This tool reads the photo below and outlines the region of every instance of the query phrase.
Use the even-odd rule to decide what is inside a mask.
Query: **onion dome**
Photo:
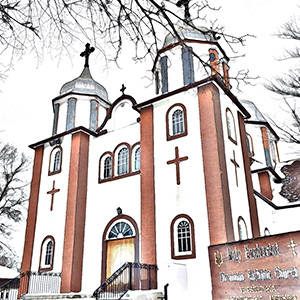
[[[90,48],[90,44],[86,44],[86,50],[80,54],[85,57],[85,63],[83,71],[79,77],[71,81],[64,84],[60,90],[60,96],[63,96],[67,94],[72,93],[91,96],[97,96],[106,102],[110,104],[108,98],[108,94],[105,88],[99,83],[94,80],[91,75],[89,68],[88,59],[90,54],[94,51],[94,47]]]
[[[265,122],[267,122],[266,118],[263,115],[258,109],[254,103],[248,100],[239,100],[239,101],[247,110],[250,114],[251,116],[252,117],[248,119],[248,121]]]
[[[182,28],[181,26],[177,31],[178,36],[183,40],[187,40],[211,42],[215,42],[219,39],[214,31],[210,30],[207,28],[202,26],[200,27],[195,27],[193,24],[189,25],[185,24]],[[164,45],[163,43],[163,48],[175,43],[178,42],[178,37],[174,34],[176,33],[169,33],[165,38]]]

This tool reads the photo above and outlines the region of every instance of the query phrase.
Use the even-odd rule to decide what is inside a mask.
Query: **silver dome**
[[[97,96],[108,103],[110,103],[108,99],[108,95],[106,89],[100,84],[93,79],[90,73],[89,67],[84,67],[83,71],[79,77],[71,81],[64,84],[60,90],[60,96],[62,96],[69,93],[72,93]]]
[[[199,41],[212,42],[216,42],[217,40],[213,32],[205,27],[200,27],[194,28],[190,26],[186,25],[185,26],[178,29],[177,32],[181,39],[185,39]],[[176,37],[174,33],[169,33],[166,37],[163,45],[163,49],[164,48],[179,41],[177,37]]]

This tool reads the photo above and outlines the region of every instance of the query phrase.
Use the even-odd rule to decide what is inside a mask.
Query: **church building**
[[[178,31],[178,37],[167,35],[162,48],[158,52],[152,69],[155,90],[138,99],[126,93],[124,84],[118,99],[110,99],[106,88],[92,78],[91,73],[96,72],[89,64],[89,56],[94,50],[88,43],[82,55],[86,60],[80,76],[64,84],[57,97],[53,99],[53,134],[29,146],[35,153],[19,291],[21,299],[54,299],[75,298],[122,299],[222,299],[214,295],[208,247],[255,239],[300,229],[300,224],[285,221],[299,214],[299,203],[290,201],[280,191],[285,175],[277,169],[281,166],[277,144],[279,137],[252,102],[239,99],[232,91],[229,73],[229,60],[215,33],[204,27],[194,28],[184,25]],[[218,266],[226,259],[218,259]]]

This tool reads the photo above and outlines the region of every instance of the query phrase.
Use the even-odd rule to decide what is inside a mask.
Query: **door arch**
[[[102,260],[101,281],[103,282],[118,268],[124,263],[129,260],[132,260],[132,262],[139,262],[139,234],[137,225],[135,221],[130,217],[126,215],[119,215],[112,219],[107,225],[103,233],[102,244]]]

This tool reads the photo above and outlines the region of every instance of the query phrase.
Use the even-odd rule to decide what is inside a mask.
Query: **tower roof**
[[[71,93],[82,94],[86,95],[97,96],[99,97],[106,102],[110,103],[108,99],[108,94],[105,88],[99,83],[95,81],[92,77],[88,65],[87,67],[85,66],[80,76],[71,81],[68,82],[63,85],[60,91],[60,96]]]
[[[90,47],[90,43],[86,43],[85,51],[80,54],[81,57],[85,57],[85,63],[84,68],[80,76],[71,81],[68,82],[63,85],[60,91],[60,97],[70,93],[81,94],[86,95],[97,96],[106,102],[110,104],[108,100],[108,95],[106,89],[99,83],[94,80],[91,75],[89,68],[89,56],[95,49],[94,47]]]
[[[217,42],[218,38],[215,36],[215,32],[212,31],[207,28],[202,26],[200,27],[195,27],[192,23],[191,25],[187,25],[185,24],[184,26],[179,28],[177,31],[177,33],[182,40],[189,40],[207,42]],[[163,48],[175,43],[178,42],[178,37],[173,33],[169,33],[165,38],[164,45],[163,43]]]

